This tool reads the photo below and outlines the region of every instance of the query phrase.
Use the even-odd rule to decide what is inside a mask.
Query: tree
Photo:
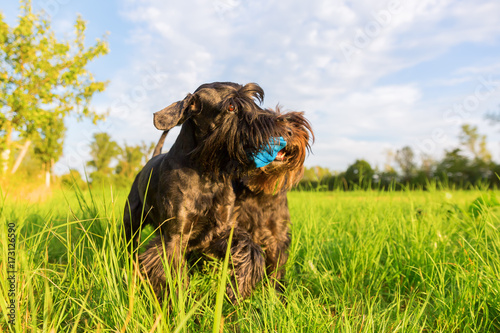
[[[384,166],[384,172],[391,173],[395,172],[394,171],[394,167],[393,169],[392,163],[395,157],[395,155],[394,151],[388,148],[384,150],[384,154],[386,158],[386,160]]]
[[[121,148],[121,152],[118,158],[118,162],[117,166],[115,170],[116,174],[121,175],[129,179],[133,178],[140,171],[142,167],[147,161],[148,158],[155,146],[153,142],[149,146],[143,142],[142,144],[134,146],[130,146],[126,144]]]
[[[356,185],[360,187],[365,189],[371,186],[372,180],[375,173],[370,165],[367,161],[363,160],[356,160],[355,163],[348,167],[345,173],[345,178],[349,184]]]
[[[75,38],[70,41],[58,41],[47,20],[42,14],[32,12],[31,0],[20,0],[21,13],[17,27],[9,27],[0,12],[0,152],[3,175],[8,171],[12,153],[14,133],[24,139],[26,151],[32,141],[38,144],[37,155],[44,163],[45,169],[51,172],[52,165],[61,155],[65,130],[64,125],[64,118],[71,114],[77,115],[79,120],[85,117],[90,118],[95,122],[102,118],[89,107],[94,94],[105,89],[107,82],[97,81],[86,67],[91,60],[108,53],[108,44],[103,40],[99,40],[91,47],[85,48],[85,34],[86,24],[80,16],[75,21]],[[54,124],[59,131],[53,129]],[[46,144],[51,147],[41,147]]]
[[[403,175],[403,182],[409,182],[414,174],[416,170],[416,165],[414,159],[415,156],[413,151],[410,146],[406,146],[401,149],[397,151],[395,158],[396,162],[402,171]]]
[[[500,123],[500,111],[488,111],[484,116],[485,119],[490,121],[490,124],[493,125]],[[500,105],[498,105],[499,110],[500,109]]]
[[[156,144],[152,143],[148,146],[144,141],[141,145],[131,146],[125,144],[123,148],[121,148],[121,152],[118,156],[118,163],[115,169],[115,184],[119,187],[126,187],[130,186],[134,178],[144,165],[147,161],[147,160]]]
[[[125,146],[121,150],[119,157],[118,164],[115,170],[116,174],[122,175],[126,178],[130,178],[134,176],[139,172],[142,165],[143,160],[145,156],[144,149],[142,146],[129,146],[125,144]]]
[[[331,176],[332,175],[331,171],[327,168],[322,167],[318,166],[314,166],[310,168],[305,167],[304,169],[304,173],[303,177],[304,181],[314,181],[318,182],[322,180]]]
[[[486,146],[486,136],[478,134],[477,126],[472,126],[468,124],[464,124],[461,128],[461,131],[459,135],[460,144],[472,154],[474,158],[488,163],[491,159],[491,154],[488,150]]]
[[[35,136],[34,147],[35,156],[41,161],[44,167],[45,175],[45,182],[47,187],[50,187],[51,171],[57,157],[58,157],[62,154],[63,142],[64,137],[63,136],[66,129],[62,117],[52,117],[47,120],[47,125],[37,131],[37,135]]]
[[[466,183],[466,182],[470,181],[469,177],[469,173],[471,162],[467,157],[463,155],[462,151],[458,148],[450,151],[445,151],[445,156],[441,162],[437,165],[436,170],[436,175],[443,181],[447,180],[449,182],[459,185],[463,187]]]
[[[422,154],[421,157],[421,169],[420,171],[424,173],[429,180],[432,177],[434,168],[435,168],[436,162],[431,155],[427,154]]]
[[[99,181],[108,178],[112,175],[113,168],[111,167],[111,163],[121,152],[119,145],[114,141],[112,141],[108,133],[97,133],[93,135],[93,140],[90,145],[91,151],[90,153],[92,160],[86,164],[95,170],[90,175],[92,182]]]

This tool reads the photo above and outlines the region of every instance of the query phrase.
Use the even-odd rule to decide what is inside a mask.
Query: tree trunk
[[[23,145],[20,152],[18,157],[17,158],[11,171],[11,174],[14,174],[17,170],[25,156],[32,141],[27,139]]]
[[[55,163],[53,157],[50,162],[50,168],[49,173],[50,171],[51,179],[52,183],[55,183],[56,179],[56,177],[53,172],[53,168]]]
[[[9,166],[9,162],[11,150],[11,146],[12,142],[11,143],[12,129],[12,124],[8,121],[6,125],[7,126],[5,138],[5,146],[0,156],[1,160],[2,168],[2,176],[4,176],[7,174]]]
[[[47,188],[50,188],[51,180],[51,174],[50,169],[51,171],[50,162],[46,162],[48,163],[45,163],[45,184]]]

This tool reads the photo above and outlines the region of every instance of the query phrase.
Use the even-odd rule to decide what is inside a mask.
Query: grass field
[[[235,307],[226,302],[217,302],[223,262],[207,262],[192,269],[188,290],[179,287],[171,308],[158,306],[147,284],[137,275],[132,261],[128,259],[120,235],[121,213],[127,192],[107,190],[94,192],[60,191],[39,203],[16,202],[4,194],[1,211],[0,254],[0,330],[9,331],[10,307],[15,307],[15,329],[20,332],[165,332],[410,332],[500,332],[500,213],[490,191],[374,192],[293,192],[289,194],[293,237],[287,271],[286,305],[282,303],[264,281],[251,297]],[[9,253],[8,246],[14,239],[8,225],[15,226],[15,251]],[[14,259],[16,274],[9,273],[9,262]],[[14,295],[9,292],[14,274],[16,286]]]

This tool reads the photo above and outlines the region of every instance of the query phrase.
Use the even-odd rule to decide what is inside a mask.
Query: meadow
[[[0,216],[0,330],[26,332],[353,332],[500,332],[500,210],[493,191],[481,190],[460,191],[444,190],[389,192],[370,191],[289,192],[293,239],[287,270],[286,302],[282,302],[265,280],[260,284],[250,298],[235,307],[224,299],[222,288],[230,262],[206,261],[193,266],[190,271],[191,281],[186,289],[172,280],[170,287],[176,290],[170,306],[160,306],[127,253],[120,233],[123,207],[127,192],[110,188],[89,190],[58,190],[39,201],[27,201],[2,193]],[[142,237],[146,242],[152,230],[147,228]],[[15,292],[11,291],[12,274],[15,278]],[[9,245],[15,241],[15,251],[9,251]],[[9,271],[14,260],[15,274]]]

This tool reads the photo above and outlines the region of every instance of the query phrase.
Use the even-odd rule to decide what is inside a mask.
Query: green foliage
[[[396,162],[400,168],[403,174],[403,182],[409,181],[416,171],[416,164],[414,159],[415,157],[413,150],[409,146],[405,146],[400,150],[397,151],[395,158]]]
[[[464,124],[461,128],[461,133],[459,134],[459,138],[461,145],[465,147],[474,157],[476,159],[481,160],[487,162],[491,160],[491,153],[487,150],[486,143],[486,135],[480,135],[477,130],[477,126],[472,126],[468,124]]]
[[[112,141],[110,135],[106,133],[97,133],[93,135],[93,140],[90,145],[90,154],[92,159],[86,164],[95,170],[90,174],[91,181],[101,181],[109,177],[112,173],[113,169],[110,165],[113,159],[117,157],[120,153],[120,148],[118,144],[114,141]]]
[[[34,141],[34,148],[35,155],[44,165],[51,164],[57,158],[62,155],[64,135],[66,129],[63,118],[54,117],[47,120],[47,126],[40,129],[38,135]]]
[[[437,165],[436,172],[438,176],[442,176],[447,178],[453,182],[457,182],[464,178],[465,171],[470,168],[470,160],[465,156],[464,156],[459,148],[457,148],[451,151],[447,151],[443,160]]]
[[[126,144],[121,148],[121,151],[118,157],[117,165],[115,169],[115,185],[119,187],[127,187],[131,185],[132,181],[149,159],[151,152],[154,148],[154,143],[151,143],[149,146],[144,143],[140,144],[141,145],[130,146]]]
[[[41,172],[43,171],[44,167],[43,162],[39,159],[37,154],[35,152],[35,145],[32,144],[29,148],[27,153],[21,164],[21,166],[16,174],[16,176],[23,178],[26,180],[32,180],[36,178],[41,176]]]
[[[145,154],[143,146],[130,146],[125,144],[120,154],[118,164],[115,170],[117,174],[121,174],[125,177],[130,178],[134,177],[139,172],[141,167],[144,163],[145,158],[146,154]]]
[[[90,174],[90,179],[93,184],[113,184],[119,187],[126,187],[130,186],[134,178],[148,160],[150,153],[154,147],[154,144],[147,145],[143,143],[139,145],[132,146],[125,144],[122,148],[116,142],[112,140],[109,134],[105,133],[97,133],[93,135],[93,140],[90,145],[91,151],[91,160],[86,164],[93,170]]]
[[[304,174],[302,179],[307,182],[316,181],[320,181],[325,178],[331,175],[331,171],[326,168],[318,166],[313,166],[315,167],[307,168],[307,166],[304,170]]]
[[[0,12],[0,128],[2,136],[2,143],[0,150],[10,152],[11,148],[11,137],[14,132],[20,136],[31,139],[37,146],[36,155],[46,164],[57,161],[61,154],[65,130],[64,118],[70,114],[90,118],[95,122],[102,117],[90,109],[90,102],[95,93],[103,91],[108,83],[96,80],[87,67],[90,61],[108,53],[108,44],[103,40],[99,40],[91,47],[85,48],[85,33],[86,25],[82,18],[78,17],[74,25],[76,37],[70,41],[58,41],[51,29],[50,23],[41,13],[33,13],[31,1],[22,0],[18,25],[14,27],[9,27]]]
[[[345,178],[348,183],[363,189],[370,188],[371,186],[374,174],[374,171],[368,162],[364,160],[356,160],[354,164],[350,165],[347,169],[345,173]]]
[[[437,165],[435,173],[437,177],[442,181],[450,184],[454,184],[459,187],[464,188],[468,185],[477,185],[482,182],[488,182],[492,184],[498,184],[494,177],[495,168],[495,164],[489,161],[478,159],[471,160],[464,155],[459,148],[458,148],[451,151],[446,152],[444,159]]]

